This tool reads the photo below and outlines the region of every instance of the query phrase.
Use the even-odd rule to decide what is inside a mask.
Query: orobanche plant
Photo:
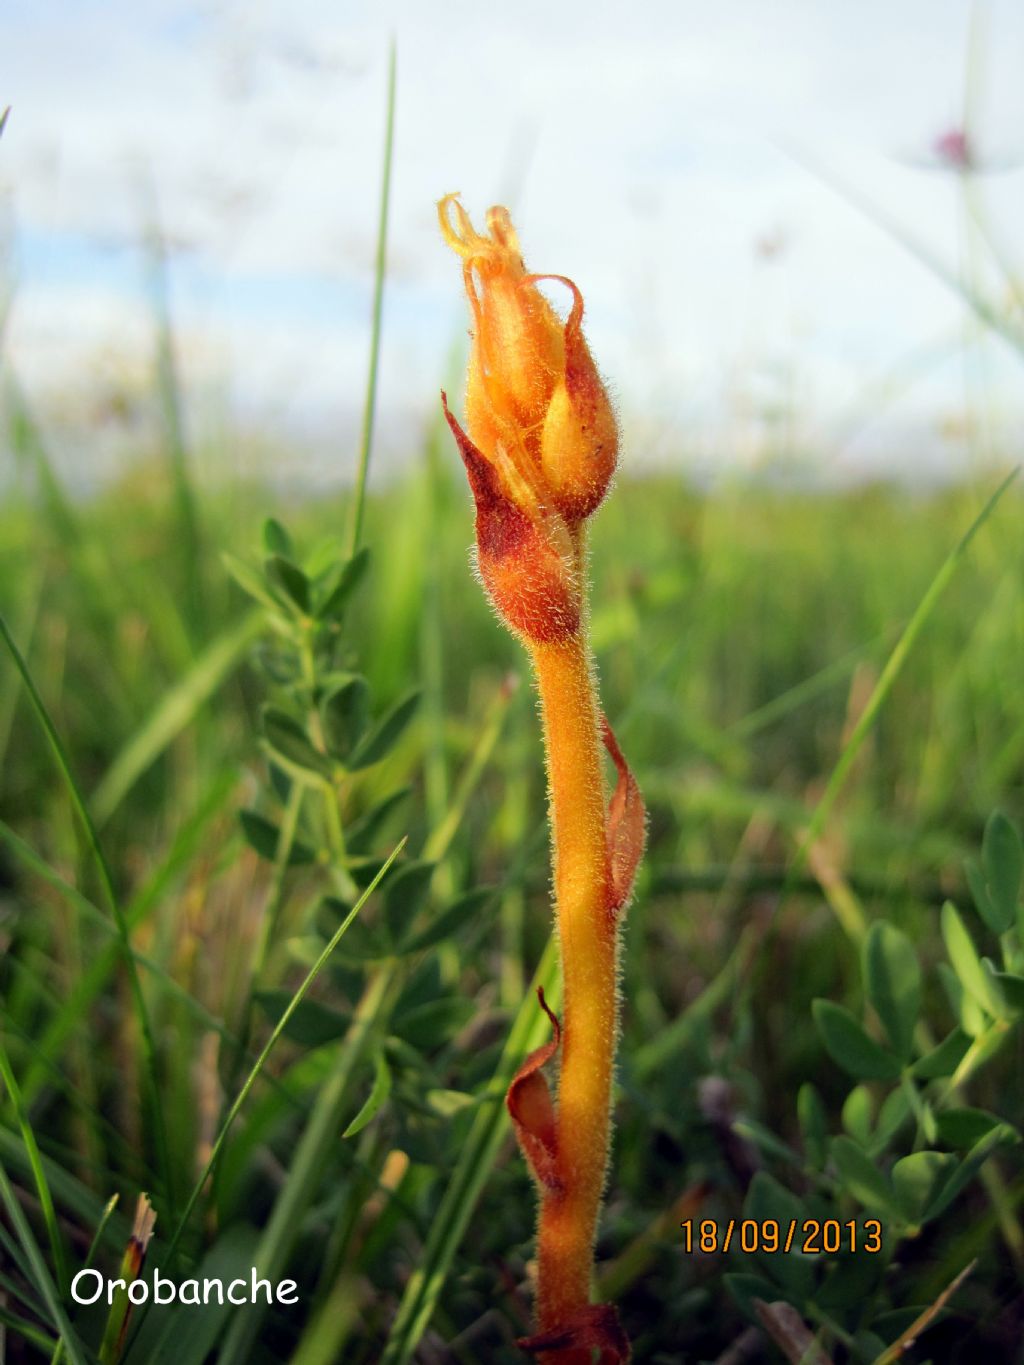
[[[629,1346],[614,1306],[590,1304],[594,1240],[608,1161],[612,1075],[618,1026],[617,959],[621,922],[644,844],[644,809],[639,790],[600,708],[587,631],[586,524],[606,495],[617,461],[618,435],[614,413],[582,333],[583,299],[576,285],[564,276],[527,274],[507,208],[491,208],[481,235],[454,195],[438,205],[444,238],[460,257],[473,322],[463,428],[442,396],[445,416],[458,444],[476,504],[477,564],[481,580],[500,618],[522,642],[531,659],[540,697],[550,801],[555,901],[564,989],[561,1024],[551,1011],[552,1039],[523,1062],[506,1097],[521,1148],[539,1188],[537,1333],[520,1344],[558,1365],[582,1365],[596,1348],[604,1365],[629,1359]],[[570,307],[564,323],[537,286],[544,279],[569,290]],[[617,782],[608,804],[602,768],[602,743],[615,763]],[[560,1052],[557,1104],[542,1070]]]

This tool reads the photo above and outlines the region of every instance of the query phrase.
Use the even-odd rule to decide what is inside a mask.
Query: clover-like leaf
[[[310,584],[305,574],[294,562],[279,554],[274,554],[265,559],[264,570],[267,581],[278,591],[279,595],[302,614],[308,613],[310,605]]]
[[[345,762],[364,735],[369,717],[369,687],[365,678],[357,674],[352,674],[336,680],[320,699],[319,709],[326,747],[333,756]]]
[[[900,1074],[900,1062],[896,1056],[869,1036],[863,1028],[844,1007],[826,999],[816,999],[812,1006],[813,1016],[825,1046],[832,1058],[856,1079],[896,1080]]]
[[[830,1154],[844,1188],[865,1207],[895,1221],[902,1221],[902,1212],[887,1177],[857,1143],[845,1135],[833,1138]]]
[[[1021,882],[1024,871],[1024,849],[1019,831],[1001,811],[995,811],[988,820],[983,837],[982,862],[989,893],[989,899],[994,915],[994,921],[989,926],[997,933],[1006,932],[1014,923],[1020,902]]]
[[[265,706],[261,715],[263,733],[266,741],[274,753],[289,767],[327,777],[331,771],[331,761],[315,747],[301,724],[285,711],[273,706]]]
[[[908,1224],[919,1224],[924,1220],[926,1213],[959,1166],[958,1158],[950,1153],[924,1150],[913,1153],[895,1163],[891,1176],[894,1191],[902,1213]]]
[[[378,1050],[374,1057],[374,1081],[370,1092],[361,1108],[342,1134],[343,1138],[348,1138],[356,1135],[374,1118],[391,1093],[392,1080],[391,1073],[382,1050]]]
[[[908,936],[882,919],[873,923],[865,939],[863,954],[863,972],[865,988],[869,1000],[881,1020],[894,1050],[901,1059],[907,1060],[911,1053],[914,1031],[921,1006],[921,973],[916,954]]]
[[[943,907],[941,919],[943,937],[952,967],[963,988],[982,1009],[994,1017],[999,1017],[1004,1007],[1004,1003],[989,974],[985,972],[973,941],[958,911],[951,901],[947,901]]]
[[[377,722],[351,756],[347,765],[352,772],[367,767],[385,758],[401,737],[413,717],[419,702],[420,692],[416,690],[404,696]]]

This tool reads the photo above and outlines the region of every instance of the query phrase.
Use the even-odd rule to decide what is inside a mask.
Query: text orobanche
[[[212,1303],[242,1306],[263,1301],[267,1304],[293,1305],[298,1303],[297,1282],[293,1280],[282,1280],[274,1287],[269,1280],[260,1278],[254,1266],[248,1278],[234,1278],[226,1283],[219,1278],[187,1279],[177,1282],[155,1270],[152,1285],[146,1277],[127,1282],[122,1278],[107,1278],[94,1268],[79,1270],[71,1282],[71,1297],[79,1305],[92,1305],[105,1297],[107,1305],[112,1303],[118,1290],[125,1290],[131,1303],[137,1305],[151,1302],[161,1305],[176,1303],[200,1306]]]

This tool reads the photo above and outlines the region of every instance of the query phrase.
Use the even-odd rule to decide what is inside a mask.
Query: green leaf
[[[1013,1128],[1005,1124],[1000,1124],[983,1137],[970,1149],[959,1168],[937,1192],[925,1213],[925,1219],[929,1220],[941,1214],[966,1186],[998,1147],[1016,1144],[1020,1138]]]
[[[917,1225],[924,1221],[927,1212],[946,1183],[951,1179],[959,1164],[957,1157],[951,1154],[934,1151],[919,1151],[897,1161],[892,1170],[892,1181],[897,1200],[905,1220],[911,1224]]]
[[[883,919],[874,923],[866,936],[863,953],[863,974],[866,994],[882,1023],[895,1051],[902,1060],[909,1059],[921,1003],[921,974],[916,954],[907,936]]]
[[[886,1342],[894,1342],[925,1313],[932,1311],[930,1305],[918,1303],[907,1307],[880,1312],[873,1320],[873,1327]],[[940,1322],[949,1316],[949,1309],[943,1309],[935,1314],[934,1321]],[[865,1358],[865,1365],[871,1365],[879,1357],[877,1352],[874,1356]]]
[[[295,1009],[284,1027],[284,1035],[303,1045],[314,1047],[344,1036],[351,1025],[351,1016],[331,1009],[315,1000],[303,1000]],[[293,998],[292,993],[284,990],[261,990],[254,992],[254,998],[273,1025],[277,1023]]]
[[[837,1309],[842,1314],[855,1306],[859,1309],[872,1300],[874,1294],[885,1275],[888,1258],[882,1254],[863,1253],[862,1246],[865,1233],[862,1220],[857,1225],[857,1251],[841,1250],[835,1258],[830,1258],[821,1281],[815,1292],[814,1301],[817,1306],[828,1313],[835,1313]]]
[[[1016,1013],[1024,1013],[1024,977],[1013,973],[993,971],[992,975],[1009,1009]]]
[[[442,1118],[449,1119],[469,1108],[479,1106],[483,1097],[454,1090],[438,1088],[428,1090],[424,1097],[428,1108]]]
[[[804,1207],[799,1199],[765,1171],[758,1171],[754,1175],[747,1192],[743,1210],[744,1218],[753,1220],[762,1225],[771,1219],[778,1223],[784,1244],[787,1229],[792,1223],[799,1229],[804,1217]],[[807,1296],[811,1291],[815,1276],[815,1261],[798,1251],[799,1239],[795,1237],[790,1252],[779,1251],[773,1254],[760,1254],[759,1258],[762,1268],[775,1280],[799,1300]]]
[[[989,925],[997,933],[1006,932],[1013,924],[1017,914],[1024,863],[1024,850],[1019,832],[1002,812],[995,810],[988,820],[983,838],[982,859],[989,890],[991,905],[996,917]]]
[[[748,1140],[766,1154],[794,1167],[799,1167],[801,1163],[800,1154],[780,1138],[768,1127],[749,1117],[736,1117],[731,1124],[732,1132],[741,1138]]]
[[[357,1134],[373,1119],[390,1095],[392,1083],[391,1073],[381,1049],[374,1055],[375,1077],[371,1091],[358,1113],[348,1125],[342,1136],[347,1139]]]
[[[869,1365],[884,1355],[886,1348],[886,1341],[875,1332],[866,1328],[862,1328],[855,1333],[853,1341],[854,1359],[862,1361]]]
[[[321,699],[319,706],[326,744],[331,754],[343,762],[347,759],[364,735],[369,717],[369,687],[364,677],[353,674],[332,686]]]
[[[900,1208],[887,1178],[855,1141],[845,1135],[832,1139],[830,1154],[844,1189],[866,1207],[891,1219],[902,1221]]]
[[[416,689],[398,701],[382,718],[358,747],[347,765],[352,772],[381,761],[396,744],[411,720],[419,703],[420,692]]]
[[[966,1149],[972,1147],[1001,1124],[1001,1120],[996,1116],[984,1110],[965,1106],[943,1110],[937,1117],[938,1135],[944,1143],[955,1148]]]
[[[760,1327],[760,1321],[754,1306],[754,1300],[759,1299],[770,1303],[778,1297],[778,1289],[772,1282],[762,1277],[746,1272],[730,1272],[723,1277],[726,1288],[733,1297],[742,1313],[756,1325]]]
[[[301,677],[300,663],[293,650],[282,649],[271,643],[259,643],[253,651],[252,658],[257,667],[263,671],[271,682],[282,687],[290,687]]]
[[[208,1303],[199,1308],[189,1304],[169,1306],[147,1314],[126,1361],[144,1361],[146,1365],[199,1365],[208,1360],[226,1323],[237,1310],[227,1302],[219,1303],[216,1294],[211,1294]],[[252,1226],[241,1220],[222,1230],[202,1261],[189,1271],[202,1282],[206,1279],[218,1281],[225,1286],[235,1279],[251,1273],[258,1234]]]
[[[962,1030],[974,1040],[987,1029],[988,1020],[985,1012],[965,989],[953,968],[946,962],[939,962],[935,967]]]
[[[864,1147],[870,1143],[872,1134],[872,1100],[870,1091],[863,1085],[858,1085],[849,1093],[842,1109],[842,1124],[847,1133]]]
[[[812,1007],[814,1019],[827,1051],[837,1063],[857,1079],[895,1080],[899,1077],[901,1068],[898,1058],[872,1039],[846,1009],[831,1001],[819,998],[814,1001]]]
[[[454,901],[431,922],[427,927],[404,943],[403,948],[405,952],[422,951],[454,936],[466,922],[483,918],[495,902],[496,893],[494,888],[477,888],[466,893]]]
[[[982,867],[973,859],[969,858],[964,861],[965,872],[972,899],[979,915],[988,926],[998,932],[1003,932],[997,927],[1000,922],[1000,914],[991,900]]]
[[[262,540],[265,553],[269,556],[278,556],[290,560],[294,559],[294,550],[291,538],[284,526],[273,517],[269,517],[263,522],[262,533]]]
[[[330,776],[331,766],[329,759],[315,748],[302,726],[289,714],[273,706],[264,706],[261,719],[264,736],[274,753],[287,763],[303,771],[316,773],[322,776]]]
[[[336,949],[336,956],[346,961],[361,964],[366,962],[383,960],[393,955],[393,946],[378,923],[370,922],[359,916],[352,923]],[[325,936],[330,936],[351,911],[351,905],[340,899],[326,896],[321,903],[317,918],[317,926]]]
[[[475,1003],[462,997],[442,997],[413,1008],[396,1018],[393,1025],[393,1031],[398,1037],[414,1046],[421,1052],[429,1051],[439,1046],[468,1022],[478,1012]]]
[[[363,576],[369,564],[369,550],[364,546],[338,570],[336,581],[332,584],[328,583],[325,588],[325,595],[316,609],[315,614],[318,619],[338,620],[342,614],[349,598]]]
[[[222,555],[222,561],[229,574],[247,594],[276,615],[280,613],[281,604],[269,590],[264,579],[257,570],[226,550]]]
[[[826,1161],[827,1116],[824,1104],[816,1088],[809,1081],[800,1086],[797,1099],[797,1112],[806,1154],[811,1164],[820,1169]]]
[[[101,826],[107,821],[142,774],[193,720],[202,707],[237,665],[244,651],[263,627],[262,613],[252,609],[229,630],[213,639],[198,656],[185,674],[167,690],[142,724],[118,752],[93,793],[92,808],[96,822]]]
[[[990,958],[985,956],[980,959],[983,974],[991,992],[993,1003],[997,1005],[997,1017],[1006,1020],[1011,1019],[1015,1011],[1008,1003],[1003,991],[1001,981],[1005,974],[999,972]],[[1014,980],[1011,974],[1010,981]]]
[[[277,858],[280,836],[279,828],[259,813],[250,809],[244,809],[239,812],[239,819],[246,840],[261,857],[271,862],[275,862]],[[316,856],[315,851],[305,844],[293,839],[287,858],[288,865],[298,865],[307,864],[314,861]]]
[[[944,1040],[931,1051],[920,1058],[912,1067],[912,1075],[917,1079],[928,1080],[952,1076],[969,1049],[972,1040],[960,1027],[956,1027]]]
[[[310,585],[305,573],[289,559],[279,554],[273,554],[265,561],[264,570],[269,583],[283,593],[287,601],[305,615],[309,612],[310,598]]]
[[[440,962],[437,954],[431,954],[421,958],[406,980],[395,1008],[396,1018],[419,1006],[436,1000],[443,994]]]
[[[871,1148],[872,1155],[877,1155],[885,1150],[889,1143],[911,1114],[910,1102],[903,1088],[897,1088],[890,1092],[880,1107]]]
[[[408,798],[412,790],[411,786],[405,786],[392,793],[349,824],[346,831],[346,842],[350,853],[358,854],[367,852],[388,818],[399,805]]]
[[[392,940],[396,945],[402,942],[414,919],[428,896],[436,864],[428,861],[412,860],[395,867],[383,886],[382,898],[384,907],[384,919]]]
[[[972,940],[957,909],[952,902],[947,901],[943,907],[941,919],[942,933],[951,965],[964,989],[981,1008],[994,1017],[998,1017],[1002,1011],[1003,1003],[984,970]]]

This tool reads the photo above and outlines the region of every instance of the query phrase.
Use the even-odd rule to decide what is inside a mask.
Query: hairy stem
[[[541,1331],[565,1323],[589,1303],[594,1241],[608,1158],[611,1086],[617,1029],[616,924],[610,911],[604,784],[595,682],[585,632],[556,642],[530,645],[541,699],[550,799],[555,895],[564,987],[562,1048],[558,1098],[557,1149],[558,1187],[544,1190],[538,1233],[538,1314]],[[551,1361],[585,1359],[588,1352],[548,1352]]]

